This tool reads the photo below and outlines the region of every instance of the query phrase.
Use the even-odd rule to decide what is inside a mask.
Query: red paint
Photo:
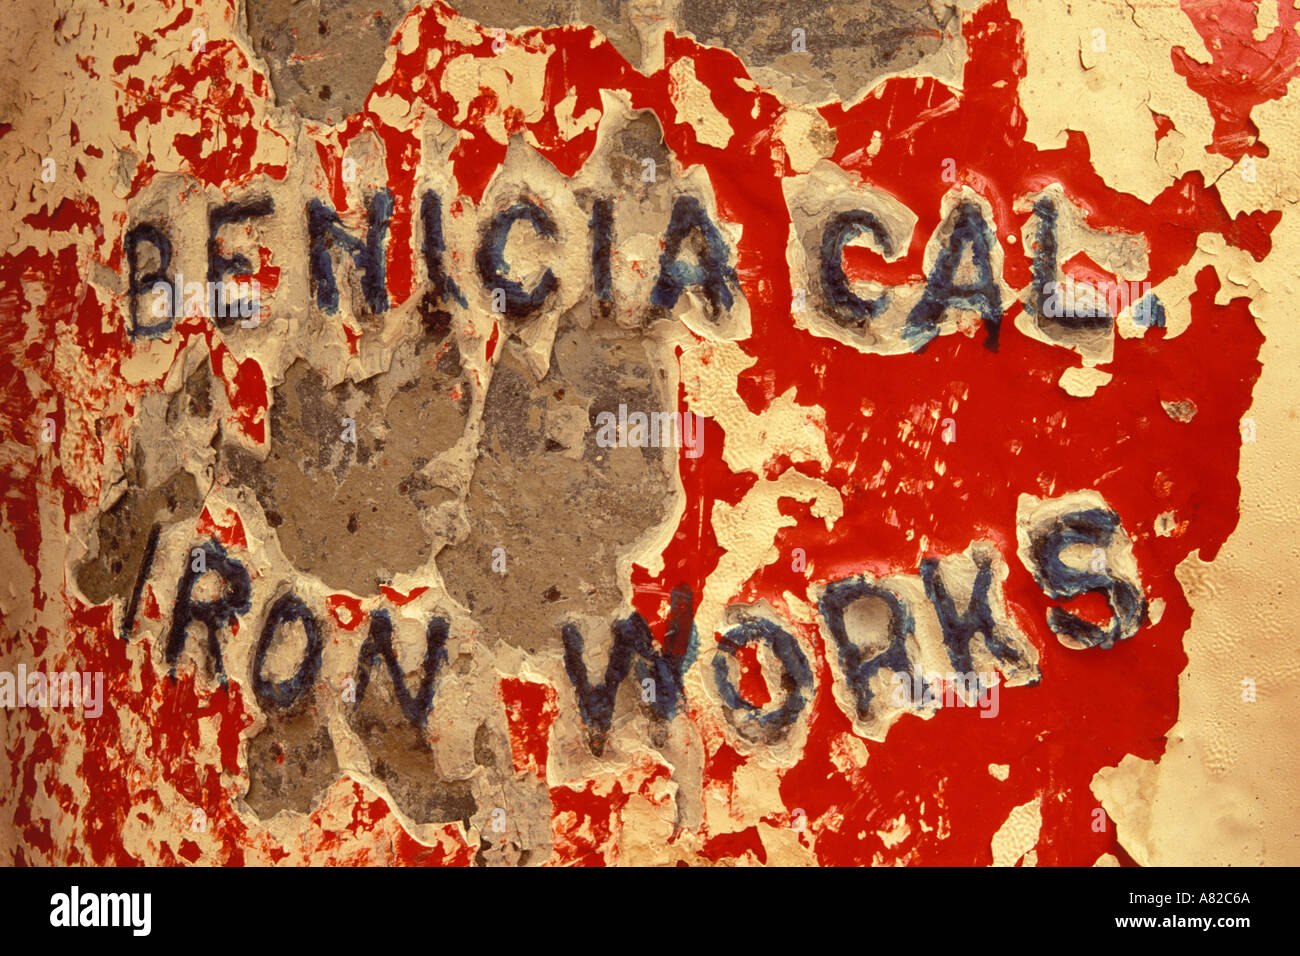
[[[382,594],[393,604],[399,606],[404,606],[412,601],[428,590],[428,586],[420,586],[413,589],[408,593],[404,595],[400,592],[388,586],[381,585],[380,588]]]
[[[361,600],[352,596],[343,594],[332,594],[327,596],[326,604],[328,611],[339,627],[347,631],[354,631],[366,616],[362,609]]]
[[[581,787],[551,787],[550,791],[553,807],[552,825],[554,842],[551,865],[568,865],[599,866],[614,862],[605,855],[605,849],[617,827],[619,814],[628,801],[628,795],[617,782],[607,792],[603,792],[594,781],[588,781]]]
[[[1266,156],[1268,151],[1257,142],[1258,129],[1250,118],[1251,108],[1284,95],[1291,79],[1300,74],[1300,36],[1295,29],[1300,20],[1300,12],[1287,3],[1277,3],[1278,25],[1260,42],[1252,37],[1256,26],[1257,4],[1245,2],[1206,3],[1201,0],[1180,0],[1180,6],[1204,41],[1212,62],[1202,65],[1180,46],[1172,51],[1173,66],[1192,91],[1204,98],[1215,121],[1214,138],[1209,152],[1220,153],[1235,161],[1246,155]]]
[[[341,326],[346,338],[350,355],[359,355],[359,342],[362,336],[362,331],[353,330],[345,321]]]
[[[714,862],[749,858],[760,863],[767,863],[767,854],[757,828],[752,826],[742,830],[719,834],[706,840],[700,852],[705,859]]]
[[[214,538],[227,548],[236,547],[247,550],[248,542],[242,521],[235,509],[224,508],[224,519],[220,522],[215,521],[206,505],[202,511],[196,524],[196,533]]]
[[[556,691],[551,685],[514,678],[505,678],[500,681],[500,690],[505,709],[513,766],[516,772],[531,771],[545,781],[548,750],[548,739],[551,727],[558,713]]]
[[[731,652],[739,663],[739,678],[737,688],[744,699],[755,706],[762,707],[771,702],[771,695],[761,669],[756,645],[751,644],[735,648]]]

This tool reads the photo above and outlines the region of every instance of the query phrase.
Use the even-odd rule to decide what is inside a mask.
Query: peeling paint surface
[[[1049,865],[1300,862],[1289,820],[1297,783],[1278,755],[1297,728],[1286,623],[1296,478],[1295,283],[1300,11],[1285,3],[1065,4],[1056,0],[939,3],[535,2],[104,3],[22,2],[0,94],[0,157],[10,186],[0,220],[0,706],[0,849],[12,864]],[[1193,805],[1198,841],[1177,820]]]

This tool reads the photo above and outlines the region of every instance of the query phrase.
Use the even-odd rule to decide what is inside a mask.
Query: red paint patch
[[[227,548],[236,547],[248,550],[248,543],[243,523],[237,512],[229,508],[224,509],[224,520],[220,522],[215,521],[206,505],[200,515],[196,525],[196,533],[214,538]]]
[[[516,772],[531,771],[545,781],[548,753],[548,740],[551,727],[558,713],[555,688],[547,684],[528,681],[516,678],[505,678],[500,681],[500,692],[504,703],[511,748],[513,766]]]
[[[400,606],[406,605],[428,590],[428,586],[422,586],[412,589],[408,594],[404,595],[400,592],[390,587],[381,585],[380,589],[383,594],[389,601],[395,605]]]
[[[346,631],[353,631],[365,618],[360,599],[344,594],[331,594],[326,597],[326,605],[329,612],[337,624]]]
[[[341,326],[346,338],[350,355],[359,355],[359,342],[362,336],[362,332],[354,330],[344,322]]]

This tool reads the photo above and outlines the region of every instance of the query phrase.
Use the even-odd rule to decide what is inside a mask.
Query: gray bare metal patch
[[[348,714],[348,723],[369,755],[372,775],[384,784],[400,811],[418,823],[468,822],[478,809],[469,780],[446,779],[441,772],[424,729],[415,727],[404,717],[387,676],[379,676],[377,672],[360,704]]]
[[[339,767],[328,727],[315,712],[305,708],[298,712],[269,718],[267,726],[248,742],[249,789],[245,801],[261,819],[268,819],[283,810],[305,813],[312,809],[322,794],[339,777]]]
[[[303,3],[298,0],[246,0],[247,29],[255,52],[265,60],[278,104],[308,118],[334,123],[359,110],[384,61],[384,52],[392,33],[413,5],[413,0],[319,0],[315,3]]]
[[[467,392],[454,342],[419,350],[412,368],[393,371],[355,385],[347,382],[332,388],[302,360],[294,363],[272,395],[270,452],[265,462],[232,445],[225,446],[221,465],[231,484],[252,487],[288,559],[302,572],[316,576],[331,587],[369,595],[397,573],[415,571],[426,563],[436,539],[450,535],[456,492],[440,485],[424,469],[459,440],[465,428]]]
[[[75,578],[79,590],[93,604],[131,597],[149,551],[149,543],[155,526],[166,527],[198,516],[201,505],[200,488],[193,474],[186,471],[167,437],[145,446],[143,430],[137,430],[124,465],[121,496],[99,516],[89,555],[76,567]],[[162,435],[174,434],[187,423],[208,423],[213,415],[212,378],[208,361],[204,358],[186,379],[183,387],[172,396],[155,396],[145,402],[146,409],[154,412]]]
[[[469,536],[442,551],[436,560],[451,597],[466,607],[488,634],[531,652],[559,647],[559,619],[570,614],[613,618],[624,602],[618,571],[619,559],[649,530],[667,519],[672,503],[676,450],[657,448],[602,448],[595,441],[593,422],[602,411],[617,413],[620,403],[639,409],[672,408],[665,370],[652,359],[652,347],[643,336],[629,334],[602,320],[590,330],[570,326],[557,335],[550,369],[538,382],[510,346],[494,371],[487,395],[477,462],[466,503]]]
[[[488,28],[513,29],[558,25],[593,26],[608,38],[618,51],[632,64],[639,64],[641,46],[633,21],[636,4],[621,0],[463,0],[453,5],[458,12]]]
[[[960,30],[960,14],[953,4],[912,0],[851,0],[815,5],[802,0],[691,0],[682,3],[676,15],[680,32],[688,32],[701,42],[733,50],[751,71],[770,71],[771,76],[755,75],[755,79],[781,87],[789,84],[776,79],[783,76],[806,92],[793,98],[806,102],[818,102],[833,98],[851,102],[876,78],[910,68],[942,49],[947,34]]]
[[[128,477],[129,487],[118,502],[99,517],[97,528],[97,552],[77,567],[76,584],[92,604],[104,603],[114,598],[128,598],[139,575],[154,524],[165,525],[198,515],[200,502],[194,477],[183,471],[175,472],[160,485],[150,488],[140,487],[134,471]]]

